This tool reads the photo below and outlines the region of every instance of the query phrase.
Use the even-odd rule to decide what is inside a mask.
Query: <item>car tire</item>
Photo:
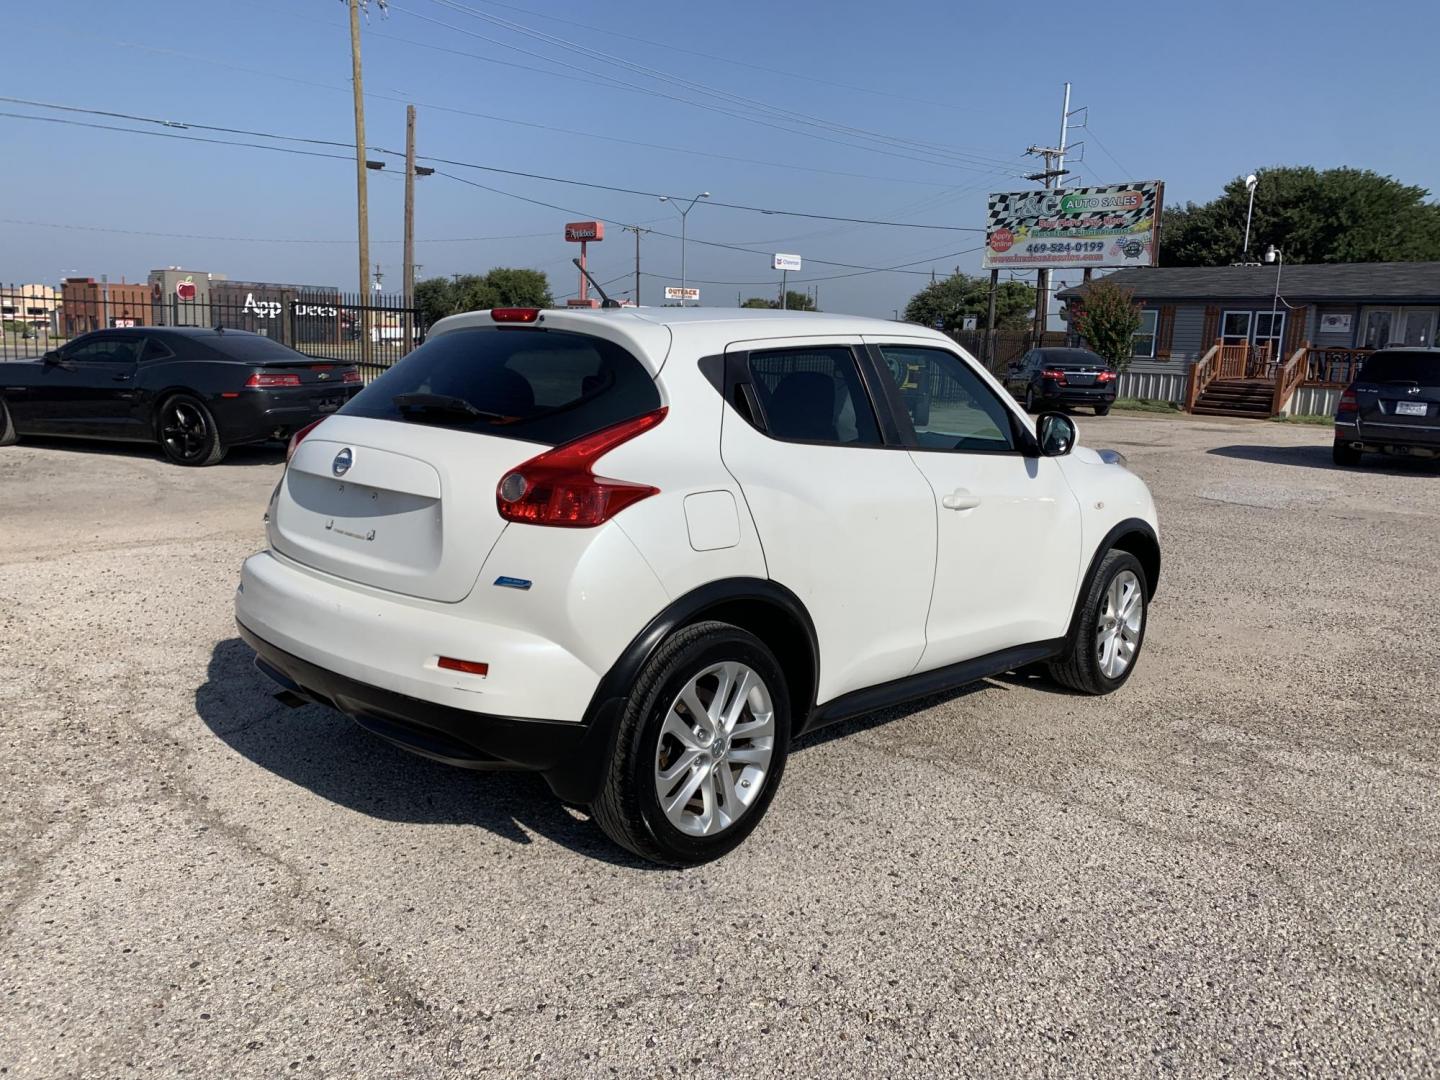
[[[756,636],[728,623],[708,621],[682,628],[663,643],[641,671],[621,718],[606,778],[591,812],[609,838],[644,859],[672,866],[693,866],[718,858],[737,847],[760,822],[781,779],[788,752],[791,724],[787,684],[772,651]],[[738,693],[747,680],[751,689],[743,700]]]
[[[1103,557],[1077,612],[1064,654],[1049,664],[1050,675],[1056,682],[1080,693],[1098,695],[1111,693],[1125,683],[1133,671],[1141,653],[1148,616],[1148,592],[1144,570],[1138,559],[1128,552],[1112,548]]]
[[[227,449],[223,444],[213,415],[201,401],[189,394],[175,394],[165,400],[158,413],[157,436],[161,450],[171,462],[188,467],[203,467],[218,463],[225,455]]]
[[[1333,445],[1332,458],[1335,465],[1340,466],[1355,466],[1361,464],[1362,452],[1342,441],[1336,440]]]
[[[18,436],[4,399],[0,399],[0,446],[13,445],[17,440]]]
[[[1111,405],[1108,404],[1104,405],[1097,405],[1094,410],[1096,417],[1102,417],[1108,415],[1111,410]]]
[[[1024,410],[1028,413],[1034,413],[1038,410],[1033,385],[1026,387],[1023,402]]]

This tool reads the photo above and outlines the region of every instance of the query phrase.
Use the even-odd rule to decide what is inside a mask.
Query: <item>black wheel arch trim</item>
[[[1095,548],[1077,594],[1068,631],[1069,638],[1073,640],[1080,611],[1106,554],[1118,546],[1118,542],[1128,536],[1138,536],[1143,538],[1148,548],[1148,557],[1135,553],[1145,570],[1147,594],[1147,602],[1153,598],[1158,588],[1162,559],[1161,549],[1155,529],[1142,519],[1131,517],[1118,523],[1109,530]]]

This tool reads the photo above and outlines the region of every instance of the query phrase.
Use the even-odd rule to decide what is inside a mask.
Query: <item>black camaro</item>
[[[230,446],[284,438],[305,425],[339,409],[362,385],[355,365],[314,359],[261,335],[237,330],[183,327],[138,327],[101,330],[85,334],[39,359],[0,363],[0,446],[32,433],[158,444],[168,458],[181,465],[202,466],[219,462]]]

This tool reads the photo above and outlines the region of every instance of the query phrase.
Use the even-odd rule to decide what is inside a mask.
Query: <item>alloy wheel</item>
[[[173,403],[166,411],[161,434],[166,444],[177,457],[187,460],[198,457],[203,453],[208,441],[208,424],[202,411],[195,405],[183,401]]]
[[[775,748],[775,719],[772,695],[759,673],[743,663],[729,661],[710,666],[688,681],[672,702],[661,727],[654,763],[655,791],[662,811],[676,828],[691,836],[710,836],[725,831],[743,816],[764,790]]]
[[[1103,607],[1098,618],[1096,642],[1098,664],[1102,674],[1109,679],[1117,679],[1128,669],[1139,646],[1144,613],[1143,593],[1139,579],[1133,571],[1126,569],[1115,575],[1107,588]]]

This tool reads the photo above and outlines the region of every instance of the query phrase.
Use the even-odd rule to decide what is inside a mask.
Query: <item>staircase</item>
[[[1271,414],[1275,388],[1274,380],[1232,378],[1228,379],[1215,379],[1208,384],[1195,402],[1191,412],[1196,414],[1267,420]]]

